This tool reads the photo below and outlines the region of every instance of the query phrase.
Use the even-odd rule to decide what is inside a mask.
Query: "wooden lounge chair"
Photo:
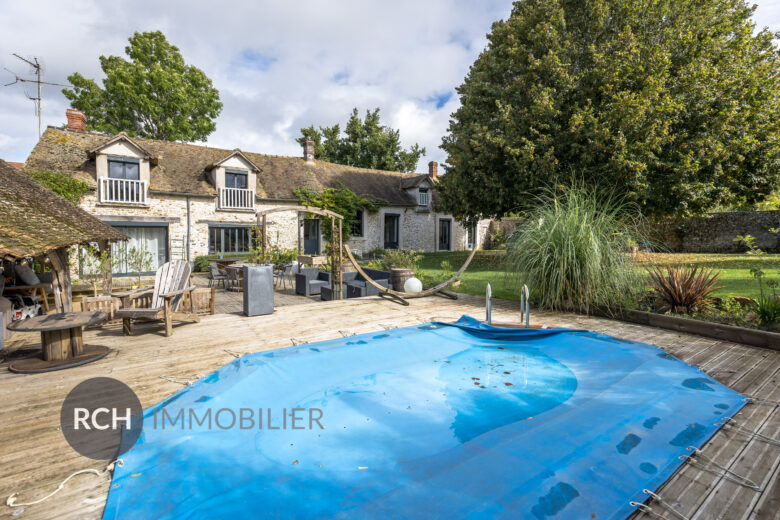
[[[192,292],[197,287],[189,285],[191,268],[188,262],[180,260],[175,260],[164,264],[157,270],[154,287],[125,292],[117,294],[122,300],[122,308],[116,311],[115,317],[123,319],[123,335],[131,335],[132,320],[159,321],[165,321],[165,337],[172,336],[172,320],[200,322],[200,318],[192,309]],[[181,309],[184,299],[188,302],[189,310]],[[189,293],[189,298],[184,298],[185,293]]]

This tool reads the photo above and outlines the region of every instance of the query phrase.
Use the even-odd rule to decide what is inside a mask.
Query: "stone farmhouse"
[[[396,248],[430,251],[470,250],[475,240],[481,245],[490,221],[484,220],[471,229],[464,228],[453,216],[435,211],[437,163],[431,162],[427,174],[413,174],[357,168],[320,161],[313,154],[313,142],[307,142],[300,157],[288,157],[214,148],[198,145],[130,137],[123,133],[112,135],[87,131],[85,114],[69,108],[65,127],[48,127],[25,162],[25,169],[60,171],[87,182],[93,189],[80,203],[83,209],[130,237],[130,241],[118,247],[144,247],[153,254],[153,269],[171,259],[193,260],[200,255],[249,252],[258,210],[299,204],[294,190],[305,187],[317,191],[342,184],[357,193],[383,202],[377,213],[359,212],[349,247],[364,254],[372,250]],[[320,254],[325,249],[319,221],[292,211],[273,214],[267,224],[270,245],[286,249],[296,249],[305,254]],[[129,273],[127,266],[116,274]]]

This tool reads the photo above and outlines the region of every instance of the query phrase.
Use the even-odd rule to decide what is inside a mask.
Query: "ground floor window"
[[[118,275],[141,274],[154,273],[163,264],[169,260],[168,241],[168,226],[136,226],[114,225],[117,230],[128,236],[129,240],[112,244],[113,272]]]
[[[352,237],[363,237],[364,233],[363,228],[364,228],[363,223],[364,211],[361,209],[357,209],[356,213],[352,222],[351,233]]]
[[[253,229],[249,227],[233,226],[209,226],[209,254],[232,253],[246,253],[251,252],[255,242]]]

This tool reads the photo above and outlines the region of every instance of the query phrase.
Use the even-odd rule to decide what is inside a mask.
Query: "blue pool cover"
[[[644,501],[643,488],[657,489],[681,464],[689,446],[699,447],[715,433],[718,418],[735,414],[745,403],[740,395],[656,347],[581,330],[559,329],[543,330],[494,328],[465,316],[455,324],[433,323],[246,355],[144,412],[144,433],[116,468],[103,518],[443,518],[618,519],[632,514],[631,500]],[[206,422],[208,410],[221,415],[217,421]],[[247,419],[231,427],[230,414]]]

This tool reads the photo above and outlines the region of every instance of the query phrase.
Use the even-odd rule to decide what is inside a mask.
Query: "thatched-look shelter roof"
[[[59,248],[96,241],[113,241],[126,240],[126,236],[45,187],[0,159],[0,255],[10,255],[16,257],[37,256]]]

